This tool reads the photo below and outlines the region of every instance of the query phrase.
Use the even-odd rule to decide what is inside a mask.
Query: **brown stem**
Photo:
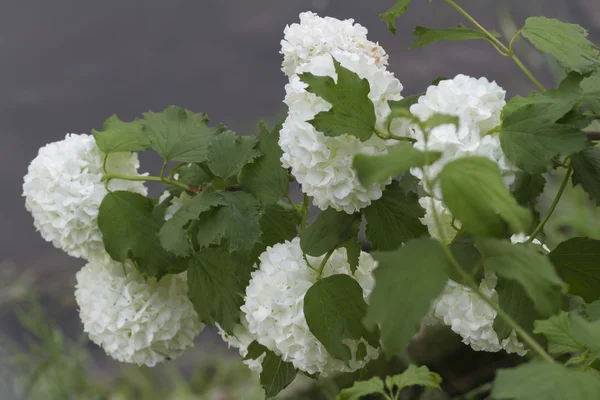
[[[600,141],[600,131],[587,131],[583,133],[585,133],[589,140],[594,141]]]

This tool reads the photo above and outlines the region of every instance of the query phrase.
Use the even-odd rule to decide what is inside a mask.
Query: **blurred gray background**
[[[22,177],[40,147],[49,142],[63,139],[66,133],[89,133],[113,113],[127,121],[148,110],[158,111],[171,104],[207,113],[213,123],[223,123],[242,134],[252,134],[258,118],[272,119],[281,114],[286,79],[280,69],[279,43],[285,26],[298,21],[298,13],[308,10],[339,18],[352,18],[369,29],[370,40],[379,42],[390,55],[390,68],[404,85],[406,95],[423,91],[437,77],[452,77],[458,73],[495,80],[512,95],[529,93],[534,87],[509,58],[503,58],[485,41],[437,44],[423,49],[408,51],[416,24],[431,28],[443,28],[465,23],[461,16],[440,0],[414,0],[407,14],[397,21],[398,33],[394,37],[377,15],[390,7],[395,0],[195,0],[109,0],[97,1],[53,0],[2,0],[0,7],[0,185],[6,194],[0,201],[2,228],[0,232],[0,305],[9,292],[11,279],[23,279],[36,283],[41,291],[57,286],[68,288],[48,298],[57,319],[62,319],[63,309],[70,310],[64,323],[75,331],[82,330],[75,313],[72,288],[74,274],[84,263],[69,257],[47,243],[36,233],[21,196]],[[592,41],[600,42],[600,0],[456,0],[485,26],[510,35],[531,15],[543,15],[581,24],[589,29]],[[553,78],[545,60],[520,40],[516,48],[519,55],[545,85],[553,86]],[[11,323],[7,311],[0,308],[0,333],[10,333]],[[154,159],[143,158],[142,171],[154,171]]]

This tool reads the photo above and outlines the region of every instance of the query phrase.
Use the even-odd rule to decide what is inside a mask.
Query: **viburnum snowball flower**
[[[64,140],[50,143],[41,148],[36,158],[32,161],[24,178],[23,193],[27,210],[31,212],[35,226],[43,238],[73,257],[83,258],[90,261],[94,259],[108,259],[97,222],[100,204],[107,193],[106,184],[102,182],[104,154],[97,148],[93,135],[81,134],[67,134]],[[128,175],[138,175],[139,162],[136,153],[125,152],[109,154],[106,165],[107,172]],[[108,185],[111,191],[126,190],[146,195],[147,191],[142,182],[113,179]]]
[[[300,23],[295,23],[286,27],[284,31],[284,38],[281,42],[281,52],[284,56],[282,71],[289,77],[293,76],[298,66],[310,61],[313,57],[334,52],[336,50],[359,54],[372,64],[381,67],[386,65],[388,57],[383,48],[367,39],[367,29],[359,24],[354,24],[354,19],[340,20],[329,17],[323,18],[312,12],[304,12],[299,15]]]
[[[219,336],[227,343],[229,347],[233,347],[239,350],[240,356],[245,357],[248,353],[248,348],[252,342],[256,340],[254,336],[248,331],[245,315],[242,313],[240,320],[240,324],[235,325],[232,334],[228,334],[217,324]],[[256,359],[243,360],[243,363],[247,365],[250,370],[259,374],[262,372],[262,362],[267,354],[265,352]]]
[[[500,124],[500,113],[505,104],[505,91],[494,82],[490,82],[485,78],[478,79],[459,74],[454,79],[441,81],[437,86],[430,86],[424,95],[419,98],[418,103],[411,105],[410,112],[424,121],[436,113],[447,114],[459,117],[459,129],[452,125],[442,125],[432,129],[426,146],[424,134],[418,129],[413,129],[413,138],[417,140],[414,147],[420,150],[426,149],[443,152],[442,157],[425,170],[429,179],[434,179],[447,163],[458,158],[468,156],[481,156],[489,158],[497,163],[505,179],[507,186],[514,182],[514,174],[516,167],[510,163],[503,153],[498,134],[488,134],[492,129]],[[422,169],[412,168],[411,173],[419,178],[424,179]],[[436,189],[435,197],[441,197]],[[429,192],[433,189],[425,187]]]
[[[368,352],[364,360],[352,360],[346,365],[343,361],[333,358],[310,331],[303,312],[304,295],[317,279],[317,272],[309,268],[303,256],[299,237],[289,241],[269,247],[259,258],[259,268],[252,273],[252,277],[246,291],[245,304],[240,308],[245,314],[249,332],[260,343],[281,357],[285,361],[292,362],[295,367],[310,374],[318,373],[324,376],[336,371],[349,372],[362,368],[370,360],[378,357],[378,350],[365,343]],[[372,272],[377,263],[369,254],[362,252],[359,259],[359,267],[353,276],[350,271],[345,249],[338,249],[332,254],[323,271],[323,277],[339,274],[346,274],[354,277],[363,289],[363,297],[367,299],[375,284]],[[355,340],[344,342],[351,348],[354,359],[358,344]],[[308,257],[310,264],[318,267],[323,257]]]
[[[119,361],[152,367],[157,363],[179,357],[186,348],[193,346],[193,340],[204,327],[187,296],[188,288],[186,274],[168,275],[158,281],[154,278],[145,279],[129,262],[123,263],[112,262],[106,263],[90,262],[76,274],[77,281],[75,295],[84,329],[92,341],[102,347],[108,355]]]
[[[290,168],[297,181],[302,185],[302,191],[314,198],[314,204],[323,210],[332,207],[337,210],[352,213],[367,206],[374,200],[379,199],[382,195],[382,189],[390,182],[376,183],[365,187],[360,184],[352,164],[355,154],[386,154],[389,146],[396,143],[389,143],[374,135],[366,141],[362,142],[357,137],[347,134],[330,138],[314,128],[309,122],[320,112],[330,110],[331,104],[316,95],[306,91],[307,86],[298,75],[293,75],[286,87],[285,104],[289,107],[289,112],[280,132],[279,144],[283,151],[281,161],[284,167]],[[370,85],[369,99],[374,103],[378,127],[383,130],[386,119],[390,112],[387,100],[401,100],[402,84],[390,73],[357,54],[346,52],[333,52],[329,54],[317,56],[297,68],[296,73],[309,72],[317,76],[328,76],[337,79],[332,56],[344,67],[367,79]]]
[[[454,220],[452,215],[448,209],[444,205],[441,201],[431,197],[425,196],[418,199],[419,203],[425,211],[424,217],[419,218],[420,222],[428,227],[428,230],[431,237],[441,240],[442,236],[437,226],[433,212],[435,211],[439,217],[443,236],[449,244],[454,238],[455,238],[461,225],[459,220]]]

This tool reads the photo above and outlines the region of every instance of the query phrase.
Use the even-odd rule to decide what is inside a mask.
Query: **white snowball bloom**
[[[228,334],[217,324],[218,332],[222,339],[227,343],[229,347],[233,347],[239,350],[240,356],[245,357],[248,353],[248,348],[252,342],[256,340],[254,336],[249,333],[245,316],[242,312],[240,320],[240,324],[235,325],[232,335]],[[267,353],[264,353],[256,359],[243,360],[243,363],[247,365],[250,370],[259,374],[262,372],[262,363]]]
[[[289,77],[295,74],[296,69],[316,56],[331,53],[336,50],[359,54],[369,63],[382,67],[386,65],[388,57],[383,48],[367,39],[367,29],[359,24],[354,24],[354,19],[340,20],[329,17],[322,18],[311,12],[300,13],[300,23],[295,23],[285,28],[284,33],[284,38],[281,42],[282,49],[281,54],[285,55],[281,70]]]
[[[434,151],[439,151],[443,153],[441,158],[425,170],[429,179],[434,179],[447,163],[458,158],[468,156],[481,156],[486,157],[497,163],[504,177],[507,186],[513,182],[516,169],[503,154],[498,134],[487,134],[494,128],[500,124],[500,113],[505,104],[505,91],[494,82],[490,82],[485,78],[477,79],[463,75],[458,75],[454,79],[441,81],[437,86],[430,86],[427,90],[426,94],[420,97],[417,103],[411,106],[410,111],[416,116],[423,121],[436,113],[449,114],[459,117],[459,129],[452,125],[442,125],[431,130],[426,147],[423,132],[417,129],[413,130],[413,138],[417,140],[414,147],[420,150],[428,149]],[[412,168],[411,173],[423,180],[423,173],[422,169]],[[434,189],[425,187],[429,191],[434,191],[435,197],[441,198],[438,188]]]
[[[171,219],[176,212],[188,201],[193,197],[185,192],[183,192],[177,197],[173,197],[171,200],[171,204],[166,208],[164,217],[165,221]],[[170,195],[169,191],[165,191],[159,198],[159,204],[163,203]]]
[[[332,105],[316,95],[306,91],[307,84],[303,83],[298,75],[293,75],[286,87],[285,103],[289,109],[289,113],[280,132],[279,144],[284,152],[281,161],[284,167],[291,168],[296,179],[302,186],[302,191],[314,198],[314,204],[323,210],[332,207],[337,210],[352,213],[367,206],[374,200],[379,199],[382,195],[382,189],[390,182],[378,183],[365,187],[361,185],[352,166],[353,159],[356,154],[386,154],[389,145],[396,144],[386,142],[375,135],[363,143],[354,136],[347,134],[335,137],[329,137],[315,129],[309,122],[320,112],[329,110]],[[390,73],[357,54],[339,51],[314,57],[308,62],[297,68],[296,73],[309,72],[317,76],[328,76],[337,79],[332,56],[344,67],[367,79],[370,85],[369,97],[374,105],[379,129],[385,130],[384,123],[391,110],[386,101],[401,99],[402,84]]]
[[[422,224],[427,226],[430,236],[437,239],[441,239],[440,231],[437,227],[434,215],[434,209],[440,219],[443,236],[449,244],[456,236],[461,225],[459,220],[454,220],[452,215],[448,209],[441,201],[431,197],[426,196],[419,198],[419,203],[425,211],[425,216],[419,219]]]
[[[145,279],[130,263],[111,262],[107,263],[90,262],[79,271],[76,276],[77,282],[75,295],[84,329],[92,341],[102,347],[108,355],[119,361],[152,367],[157,363],[179,357],[186,348],[193,346],[193,340],[204,327],[187,296],[188,287],[186,274],[168,275],[158,281],[154,278]]]
[[[252,278],[246,290],[245,304],[240,308],[245,314],[250,334],[261,344],[282,357],[284,361],[292,362],[295,367],[310,374],[319,373],[324,376],[336,371],[349,372],[362,368],[370,360],[378,357],[378,350],[366,344],[367,354],[364,360],[352,360],[346,365],[343,361],[333,358],[310,331],[306,322],[303,310],[304,295],[316,281],[317,273],[308,267],[301,250],[299,237],[268,248],[260,257],[260,268],[252,273]],[[363,252],[360,256],[358,269],[353,276],[363,289],[363,295],[366,300],[374,287],[373,269],[377,266],[375,260],[368,254]],[[325,266],[323,273],[323,277],[339,274],[351,275],[344,248],[335,251]],[[323,257],[308,257],[310,265],[318,266]],[[354,341],[344,342],[351,348],[354,359],[358,343]]]
[[[100,204],[107,193],[105,183],[100,181],[103,175],[102,167],[104,155],[97,147],[93,136],[84,134],[68,134],[64,140],[50,143],[40,149],[36,158],[32,161],[24,178],[23,193],[27,210],[31,212],[35,226],[45,240],[74,257],[80,257],[90,261],[94,259],[109,259],[105,251],[101,233],[96,222]],[[108,172],[129,175],[138,175],[137,170],[139,166],[137,154],[125,152],[110,154],[106,165]],[[146,195],[147,191],[142,182],[115,180],[110,180],[109,187],[111,191],[126,190]]]

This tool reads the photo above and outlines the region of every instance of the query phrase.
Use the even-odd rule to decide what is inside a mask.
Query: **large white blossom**
[[[102,347],[108,355],[122,362],[133,363],[152,367],[159,362],[179,357],[186,348],[193,346],[193,340],[204,327],[187,296],[188,288],[186,274],[168,275],[158,281],[154,278],[145,278],[128,262],[124,263],[110,262],[106,263],[90,262],[76,274],[77,281],[75,295],[84,329],[92,341]]]
[[[247,322],[244,314],[242,312],[240,320],[240,324],[234,326],[232,334],[226,333],[217,323],[218,332],[222,339],[227,343],[229,347],[233,347],[237,349],[242,357],[246,357],[248,353],[248,348],[252,342],[257,339],[250,333],[247,326]],[[256,359],[243,360],[243,363],[247,365],[250,370],[259,374],[262,372],[262,362],[267,354],[265,352]]]
[[[282,163],[284,167],[290,168],[297,181],[302,185],[302,191],[314,198],[314,204],[323,210],[332,207],[337,210],[352,213],[367,206],[374,200],[379,199],[382,195],[382,189],[390,182],[376,183],[365,187],[361,185],[352,166],[353,159],[356,154],[385,154],[390,144],[375,135],[362,143],[357,137],[347,134],[335,137],[329,137],[314,128],[309,122],[320,112],[330,110],[331,104],[316,95],[306,91],[307,86],[298,75],[293,75],[286,87],[285,103],[290,110],[280,132],[279,144],[283,150]],[[367,79],[370,85],[369,97],[374,105],[379,129],[384,130],[385,121],[390,112],[387,100],[401,100],[402,85],[391,73],[370,62],[359,54],[334,50],[332,53],[316,56],[297,68],[296,73],[309,72],[317,76],[328,76],[337,79],[332,56],[344,67]]]
[[[295,74],[298,67],[316,56],[327,54],[337,51],[341,51],[358,54],[369,63],[381,67],[386,65],[388,57],[383,48],[376,43],[367,40],[367,29],[359,24],[354,24],[354,19],[340,20],[329,17],[323,18],[312,12],[304,12],[299,15],[300,23],[295,23],[286,27],[284,31],[284,38],[281,42],[281,52],[284,56],[282,71],[289,77]]]
[[[100,181],[103,175],[103,166],[104,155],[97,147],[93,136],[85,134],[68,134],[64,140],[50,143],[41,148],[36,158],[32,161],[24,178],[23,193],[27,210],[31,212],[35,226],[45,240],[52,242],[54,246],[74,257],[80,257],[88,260],[108,258],[97,223],[98,212],[100,204],[107,193],[105,183]],[[106,164],[107,172],[129,175],[138,175],[139,162],[136,153],[123,152],[110,154]],[[142,182],[138,182],[114,179],[108,185],[111,191],[124,190],[140,193],[144,195],[148,192]]]
[[[490,82],[485,78],[478,79],[459,74],[454,79],[441,81],[437,86],[430,86],[425,93],[410,109],[411,113],[424,121],[436,113],[455,115],[460,119],[458,128],[453,125],[442,125],[432,129],[426,144],[424,134],[418,129],[413,129],[413,138],[417,140],[414,147],[420,150],[442,151],[442,157],[431,165],[425,168],[428,179],[434,179],[447,163],[458,158],[468,156],[480,156],[489,158],[497,163],[503,175],[507,186],[513,182],[516,169],[505,156],[502,150],[498,133],[489,133],[492,129],[500,125],[500,113],[505,104],[505,91],[494,82]],[[414,168],[410,172],[419,178],[423,180],[423,170]],[[439,198],[439,190],[432,188],[428,188],[425,184],[426,189]]]
[[[353,359],[346,365],[343,361],[333,358],[310,331],[303,312],[304,295],[317,279],[317,273],[307,265],[302,253],[299,237],[270,247],[259,257],[259,268],[252,273],[252,278],[246,290],[245,304],[240,308],[245,314],[250,334],[260,343],[281,357],[285,361],[292,362],[295,367],[310,374],[319,373],[324,376],[336,371],[349,372],[363,367],[368,361],[377,357],[378,350],[366,344],[367,354],[364,360],[355,360],[358,342],[352,341],[344,342],[352,349]],[[345,249],[339,249],[334,252],[324,268],[322,277],[338,274],[346,274],[354,277],[363,289],[363,295],[366,300],[374,287],[373,270],[376,266],[376,262],[369,254],[362,252],[359,259],[359,265],[353,276],[350,270]],[[323,257],[307,257],[311,265],[318,266]]]

